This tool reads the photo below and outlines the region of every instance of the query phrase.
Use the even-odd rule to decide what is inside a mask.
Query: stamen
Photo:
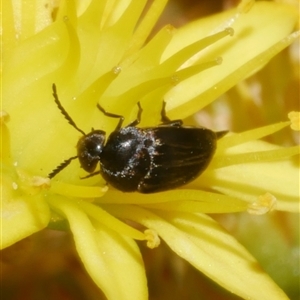
[[[240,16],[241,14],[246,13],[252,8],[255,2],[255,0],[243,0],[239,5],[237,11],[237,13],[233,15],[212,31],[212,33],[215,33],[222,30],[227,27],[233,26],[234,24]]]
[[[199,61],[202,56],[206,53],[211,46],[227,36],[233,36],[234,32],[234,28],[227,27],[224,29],[222,28],[210,35],[184,48],[175,54],[167,60],[164,64],[167,64],[167,67],[176,61],[181,60],[180,68],[182,69],[193,65]],[[220,57],[217,57],[216,60],[219,61]],[[221,62],[216,64],[222,63]]]
[[[7,112],[3,110],[1,110],[0,113],[0,123],[3,124],[8,122],[9,120],[9,116]]]
[[[221,57],[216,57],[215,60],[216,65],[221,65],[223,61],[223,58]]]
[[[50,179],[46,177],[37,176],[33,176],[31,180],[31,182],[32,186],[37,187],[46,188],[50,187]]]
[[[223,30],[226,32],[231,36],[235,35],[234,34],[234,29],[232,27],[228,27]]]
[[[291,129],[296,131],[300,131],[300,112],[297,112],[293,111],[288,114],[288,118],[290,119],[291,123]]]
[[[18,184],[16,182],[12,182],[12,188],[15,190],[19,189],[18,188]]]
[[[148,229],[144,231],[147,242],[147,246],[148,248],[153,249],[159,246],[160,244],[160,239],[156,231],[152,229]]]
[[[123,69],[119,66],[115,66],[112,68],[112,72],[116,75],[120,74],[122,70]]]
[[[275,209],[277,202],[277,198],[268,192],[263,195],[259,196],[257,201],[250,204],[248,208],[248,212],[251,214],[256,215],[260,215],[265,214]]]
[[[39,193],[44,189],[48,189],[50,186],[50,179],[45,177],[37,176],[33,176],[23,170],[19,168],[15,168],[19,178],[19,181],[13,183],[13,189],[17,190],[15,189],[21,188],[23,192],[27,193],[25,194],[35,195]]]

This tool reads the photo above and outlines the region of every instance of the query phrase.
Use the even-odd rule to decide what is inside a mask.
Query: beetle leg
[[[175,126],[175,127],[177,126],[178,127],[182,125],[183,124],[182,120],[171,120],[167,117],[165,109],[166,105],[166,103],[167,102],[163,101],[163,104],[161,112],[161,120],[163,125]]]
[[[124,117],[120,115],[115,114],[107,112],[105,109],[98,104],[97,105],[98,109],[106,116],[114,118],[119,118],[119,121],[115,129],[115,131],[120,129],[121,128],[124,121]]]
[[[82,177],[79,178],[81,179],[86,179],[94,176],[100,174],[100,171],[95,171],[97,172],[94,172],[86,176]]]
[[[140,102],[137,103],[138,107],[138,112],[136,120],[135,120],[127,125],[126,127],[134,127],[140,123],[141,119],[141,117],[143,110],[140,104]]]

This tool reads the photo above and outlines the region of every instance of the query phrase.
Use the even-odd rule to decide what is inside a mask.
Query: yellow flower
[[[299,154],[299,146],[284,148],[257,140],[292,124],[293,128],[297,127],[295,120],[266,126],[236,134],[230,134],[218,141],[218,149],[212,162],[205,172],[193,182],[179,189],[153,194],[123,193],[112,188],[99,176],[80,180],[86,174],[75,159],[50,181],[46,176],[64,160],[74,156],[74,147],[80,134],[67,123],[55,104],[50,86],[55,83],[61,103],[78,127],[87,133],[93,128],[104,130],[108,135],[116,127],[116,119],[102,116],[95,104],[100,103],[107,111],[124,116],[126,125],[136,118],[138,100],[143,108],[141,127],[159,125],[162,100],[166,100],[169,119],[183,119],[195,113],[242,80],[265,65],[270,59],[293,42],[300,34],[291,33],[299,16],[291,6],[260,1],[252,7],[252,1],[245,1],[236,9],[191,23],[176,31],[172,26],[163,27],[151,40],[146,41],[167,1],[155,1],[140,20],[146,1],[91,1],[62,1],[58,7],[34,1],[7,1],[3,3],[3,96],[1,122],[1,227],[1,248],[7,247],[48,226],[63,227],[63,219],[67,220],[74,237],[76,248],[89,274],[109,299],[147,299],[147,284],[142,258],[135,240],[145,240],[150,248],[158,247],[161,237],[172,250],[220,285],[243,298],[262,299],[287,299],[283,291],[260,268],[258,263],[243,246],[206,213],[224,213],[248,211],[253,214],[262,214],[274,209],[291,212],[299,212],[298,167],[293,161],[293,156]],[[148,228],[143,232],[127,224],[126,219]],[[300,118],[295,112],[291,119]]]

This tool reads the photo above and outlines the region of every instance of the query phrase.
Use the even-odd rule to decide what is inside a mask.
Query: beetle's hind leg
[[[163,125],[175,126],[179,127],[182,126],[183,122],[184,121],[177,119],[179,120],[170,120],[166,114],[166,109],[165,111],[166,106],[166,102],[164,100],[163,103],[161,113],[161,120]]]

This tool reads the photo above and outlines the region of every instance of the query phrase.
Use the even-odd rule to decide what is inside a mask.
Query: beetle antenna
[[[78,131],[84,135],[87,135],[84,132],[84,131],[77,127],[77,125],[75,123],[66,111],[61,104],[61,103],[58,98],[57,92],[56,85],[53,83],[52,87],[54,99],[59,109],[65,118],[71,126],[72,126]]]
[[[55,176],[61,171],[69,165],[71,161],[79,157],[77,156],[73,156],[75,157],[71,157],[63,162],[59,165],[49,174],[48,173],[48,178],[51,179]]]

